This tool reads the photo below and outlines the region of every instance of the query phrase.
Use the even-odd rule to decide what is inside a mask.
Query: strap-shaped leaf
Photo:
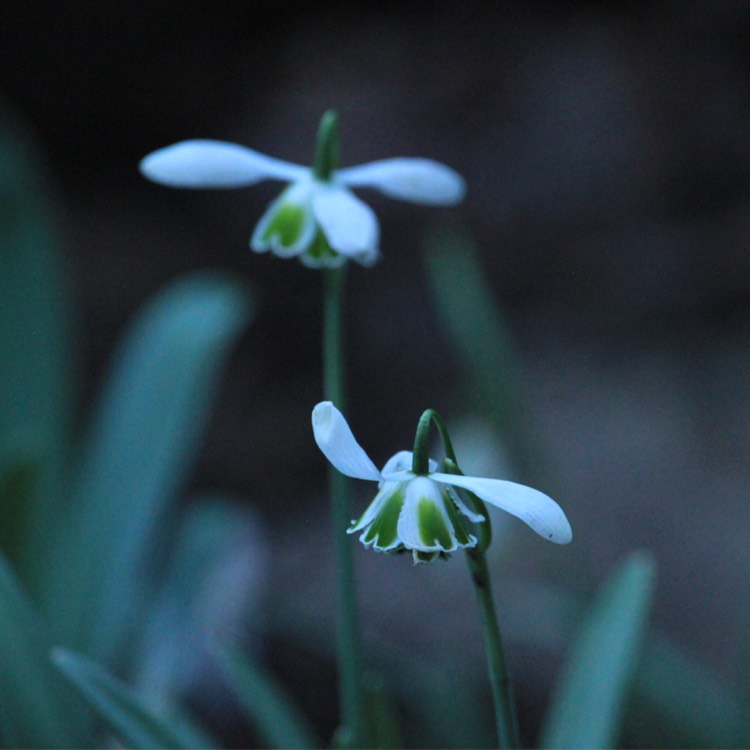
[[[641,645],[647,626],[655,575],[655,563],[648,553],[639,552],[632,554],[603,587],[587,614],[580,631],[571,649],[542,733],[541,748],[613,748],[617,737],[628,691],[637,665]]]
[[[170,525],[173,547],[158,588],[149,604],[147,621],[139,633],[139,657],[130,673],[134,684],[147,686],[150,695],[168,697],[190,691],[196,681],[203,683],[208,660],[207,643],[230,637],[247,630],[247,623],[260,617],[269,576],[270,556],[269,541],[258,513],[246,504],[215,496],[196,497]]]
[[[0,549],[20,576],[26,556],[30,530],[28,527],[31,520],[29,508],[37,500],[40,489],[41,460],[39,456],[23,455],[23,450],[19,445],[9,449],[12,453],[6,456],[0,456]]]
[[[48,660],[49,640],[5,558],[0,555],[0,746],[32,748],[45,747],[91,747],[93,741],[89,731],[89,723],[81,705],[68,699],[61,680]]]
[[[68,513],[52,561],[47,592],[47,612],[57,625],[58,641],[84,651],[103,663],[113,663],[137,617],[137,606],[142,595],[143,561],[153,549],[155,527],[178,491],[194,458],[230,347],[248,319],[248,297],[244,288],[232,279],[214,274],[197,274],[170,285],[141,312],[119,350],[102,393],[85,446]]]
[[[664,635],[651,634],[634,681],[626,722],[624,739],[628,747],[666,747],[695,748],[718,747],[747,747],[750,739],[750,711],[740,695],[734,693],[729,684]]]
[[[247,719],[259,734],[262,741],[267,747],[280,749],[289,748],[314,748],[319,746],[306,719],[282,688],[267,672],[234,649],[222,645],[214,644],[213,649],[219,668],[233,691]]]
[[[50,652],[52,661],[86,701],[104,721],[109,728],[126,747],[139,749],[156,748],[194,748],[217,747],[216,741],[196,730],[180,717],[174,718],[163,716],[140,695],[95,663],[73,652],[57,647]]]
[[[22,121],[0,100],[0,463],[15,462],[20,458],[35,464],[37,473],[34,501],[18,508],[14,516],[3,515],[3,536],[15,540],[11,559],[26,586],[37,586],[32,574],[38,573],[39,551],[47,545],[50,533],[56,528],[60,497],[57,491],[70,442],[72,396],[70,315],[61,254],[55,231],[51,197],[33,140],[27,136]]]
[[[365,697],[365,707],[372,738],[372,746],[378,750],[386,750],[406,747],[399,722],[396,701],[383,676],[379,673],[370,671],[363,675],[363,690]]]

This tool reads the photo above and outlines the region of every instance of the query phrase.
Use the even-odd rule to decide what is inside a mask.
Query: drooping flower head
[[[379,482],[379,492],[359,520],[353,522],[347,533],[361,532],[360,541],[380,552],[411,550],[415,562],[429,562],[462,548],[469,549],[477,545],[477,538],[471,531],[471,523],[485,523],[484,515],[471,509],[461,496],[464,491],[521,519],[542,537],[559,544],[570,543],[573,532],[564,513],[558,504],[542,492],[510,481],[472,477],[437,471],[438,465],[431,460],[415,472],[414,453],[407,451],[396,453],[379,471],[356,440],[343,415],[329,400],[316,405],[311,416],[315,440],[324,455],[339,472],[349,477]]]
[[[150,180],[170,187],[189,188],[231,188],[248,186],[267,179],[279,180],[289,183],[278,198],[271,203],[252,233],[251,246],[256,253],[270,251],[280,257],[299,257],[304,264],[313,267],[336,267],[351,259],[369,267],[379,258],[379,225],[373,210],[351,192],[350,187],[373,188],[393,198],[428,205],[448,205],[460,202],[465,192],[465,182],[453,169],[434,161],[421,158],[392,158],[338,170],[338,122],[335,113],[329,111],[323,117],[319,130],[314,167],[310,168],[273,158],[238,144],[203,139],[183,141],[148,154],[140,163],[140,171]]]

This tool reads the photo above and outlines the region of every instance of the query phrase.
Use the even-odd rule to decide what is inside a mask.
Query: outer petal
[[[312,423],[315,440],[322,452],[335,468],[343,474],[355,478],[367,480],[380,481],[382,476],[365,452],[357,442],[343,415],[329,400],[316,405],[312,413]]]
[[[540,491],[509,481],[479,478],[440,473],[430,474],[431,479],[442,483],[465,488],[477,495],[482,500],[502,509],[524,521],[538,534],[558,544],[566,544],[572,540],[572,530],[564,513],[556,502]]]
[[[450,167],[432,160],[420,158],[392,158],[336,171],[336,179],[349,186],[369,187],[374,188],[393,198],[429,205],[442,205],[459,203],[463,198],[466,190],[465,182],[462,177]]]
[[[389,459],[384,466],[381,473],[386,481],[405,481],[414,477],[411,472],[413,461],[413,451],[400,451]],[[432,472],[436,471],[438,467],[437,462],[430,458],[428,462],[429,471]]]
[[[377,219],[372,209],[346,189],[340,186],[316,183],[312,199],[313,212],[331,247],[336,251],[365,265],[372,265],[378,258],[379,227]]]
[[[229,188],[250,185],[265,179],[276,179],[294,182],[310,172],[304,167],[270,157],[240,145],[219,141],[198,139],[185,141],[160,149],[146,156],[140,163],[139,168],[143,175],[152,181],[173,187],[192,188]]]
[[[293,257],[304,253],[314,240],[316,232],[316,226],[311,206],[312,182],[306,179],[291,185],[275,200],[270,204],[254,230],[250,243],[253,250],[257,252],[269,251],[281,257]]]
[[[393,481],[407,481],[414,477],[411,473],[412,459],[413,454],[409,451],[400,451],[388,460],[383,467],[380,475],[384,478],[381,481],[381,486],[385,483]],[[389,475],[395,475],[393,478]]]

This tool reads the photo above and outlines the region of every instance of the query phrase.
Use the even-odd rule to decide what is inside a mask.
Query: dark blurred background
[[[632,548],[650,549],[659,564],[654,623],[720,675],[730,676],[738,654],[731,623],[747,596],[750,451],[750,253],[750,4],[737,2],[519,3],[379,3],[249,2],[184,3],[11,0],[0,4],[0,94],[15,107],[40,141],[58,197],[83,365],[82,415],[126,322],[149,295],[183,271],[208,267],[228,268],[250,280],[260,299],[259,314],[234,355],[192,486],[229,493],[257,507],[267,527],[271,565],[263,617],[273,626],[309,618],[326,632],[330,578],[324,464],[310,439],[309,410],[319,398],[320,278],[296,263],[252,254],[247,243],[255,223],[280,186],[269,183],[238,191],[179,191],[148,184],[136,170],[142,155],[181,139],[203,137],[234,141],[291,161],[310,163],[318,118],[328,106],[340,112],[344,165],[397,155],[423,155],[447,162],[464,175],[470,188],[464,205],[447,211],[412,206],[364,193],[381,220],[383,261],[372,270],[353,268],[348,281],[351,424],[377,463],[409,445],[421,410],[433,405],[452,423],[468,424],[462,368],[439,324],[424,272],[424,235],[438,221],[469,227],[514,340],[543,474],[574,525],[574,546],[553,549],[515,525],[498,583],[505,619],[544,618],[527,602],[514,614],[517,593],[560,582],[585,597]],[[460,644],[471,669],[483,672],[480,636],[462,561],[414,570],[405,558],[389,559],[358,551],[369,644],[393,643],[429,656]],[[512,636],[509,640],[523,704],[533,715],[547,698],[564,642],[554,641],[542,655]],[[314,696],[298,672],[297,695]],[[369,499],[367,487],[358,487],[358,508]],[[431,615],[437,599],[445,615],[437,621]]]

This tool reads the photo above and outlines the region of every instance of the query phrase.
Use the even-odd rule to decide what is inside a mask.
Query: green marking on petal
[[[424,497],[418,501],[417,514],[420,538],[426,546],[433,546],[438,545],[445,550],[455,549],[455,545],[444,516],[432,498]]]
[[[459,545],[464,546],[471,545],[471,539],[463,520],[458,511],[453,501],[445,492],[441,492],[445,508],[448,516],[453,526],[456,539]]]
[[[397,488],[385,502],[362,537],[363,544],[374,544],[376,549],[380,548],[385,549],[393,547],[398,543],[397,526],[399,516],[404,503],[404,492],[402,488]]]
[[[345,262],[346,258],[332,249],[323,232],[318,228],[312,242],[300,259],[304,265],[314,268],[329,267],[327,268],[340,266]]]
[[[306,216],[306,208],[296,203],[282,202],[278,206],[260,238],[262,243],[267,244],[274,242],[283,247],[290,247],[299,241],[304,229]]]
[[[414,550],[413,553],[413,560],[415,564],[421,563],[430,564],[439,558],[444,559],[449,559],[451,556],[443,552],[429,552]]]

